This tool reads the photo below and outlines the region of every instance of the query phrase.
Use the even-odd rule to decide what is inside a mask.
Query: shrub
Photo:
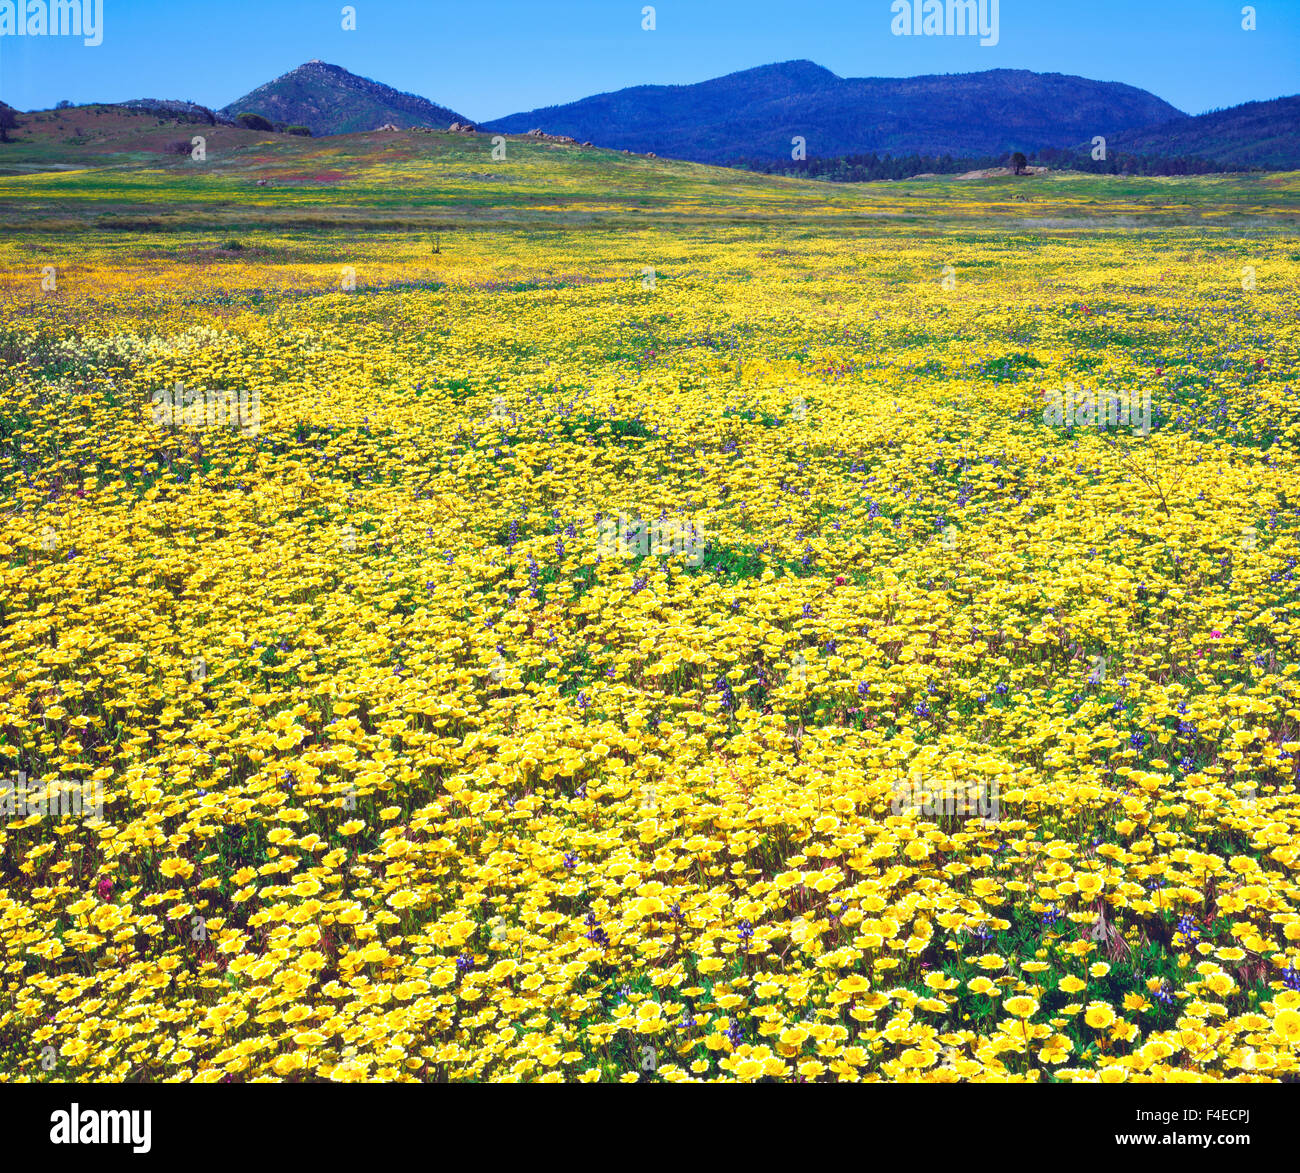
[[[309,127],[301,125],[294,124],[285,127],[285,133],[292,135],[307,137],[312,137],[312,132]]]
[[[272,131],[274,128],[272,122],[262,116],[252,112],[241,112],[236,119],[238,125],[247,129],[263,131]]]

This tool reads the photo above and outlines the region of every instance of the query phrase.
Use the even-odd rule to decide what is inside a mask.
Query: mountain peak
[[[792,80],[822,83],[836,82],[843,80],[830,70],[808,59],[797,59],[781,62],[768,64],[737,72],[727,76],[734,78],[746,77],[777,76]]]
[[[422,125],[444,128],[451,123],[469,121],[466,117],[417,95],[404,92],[347,71],[344,67],[314,58],[224,107],[220,113],[231,119],[246,111],[262,115],[274,122],[309,126],[314,136],[371,131],[388,124],[403,128]]]

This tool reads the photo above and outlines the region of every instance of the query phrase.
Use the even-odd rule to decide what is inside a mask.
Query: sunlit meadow
[[[438,206],[400,215],[372,205],[316,157],[281,176],[279,206],[232,164],[185,206],[205,224],[139,223],[188,173],[85,173],[0,180],[27,228],[0,235],[0,762],[7,776],[101,782],[103,818],[8,811],[2,823],[0,1070],[8,1080],[1162,1081],[1295,1079],[1300,1066],[1300,599],[1300,427],[1295,176],[1248,182],[1043,178],[1030,208],[1005,184],[912,183],[853,190],[575,151],[568,170],[520,147],[512,211],[486,199],[509,165],[482,158],[468,177],[381,158],[370,193],[428,184]],[[1149,434],[1122,425],[1048,422],[1044,403],[1064,390],[1150,394]],[[898,805],[913,784],[997,795],[988,817]],[[647,538],[638,521],[699,528],[702,558]],[[605,191],[617,165],[653,196],[642,217]],[[211,420],[211,390],[252,397],[256,419]],[[159,396],[198,392],[194,414],[159,412]],[[227,210],[224,184],[266,204]]]

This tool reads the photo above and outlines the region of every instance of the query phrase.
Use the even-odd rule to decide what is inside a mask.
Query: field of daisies
[[[1027,222],[1021,209],[927,227],[923,219],[689,222],[447,232],[113,232],[0,240],[0,798],[0,1076],[15,1081],[1274,1081],[1300,1072],[1300,404],[1296,392],[1300,263],[1293,234],[1204,223]],[[99,798],[75,817],[41,800],[71,780]]]

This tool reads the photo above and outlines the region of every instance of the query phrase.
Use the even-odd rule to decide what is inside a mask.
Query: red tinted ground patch
[[[333,170],[313,174],[305,173],[267,176],[275,182],[299,182],[334,183],[348,178],[347,173],[343,171]]]

